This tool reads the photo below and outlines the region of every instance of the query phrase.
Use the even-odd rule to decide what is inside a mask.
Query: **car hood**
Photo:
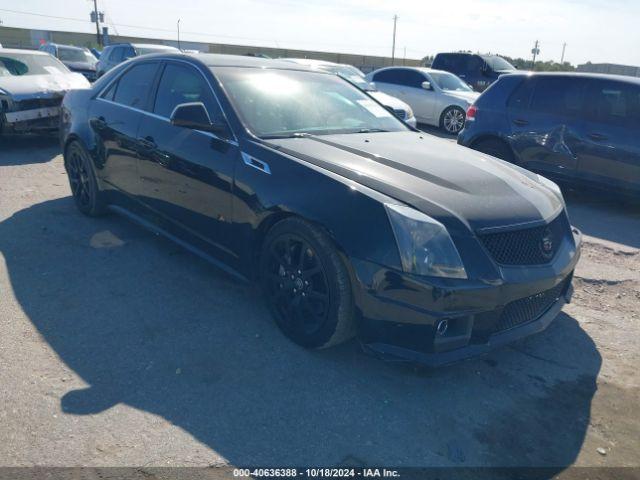
[[[96,71],[96,65],[95,63],[83,62],[62,62],[71,70]]]
[[[480,92],[468,91],[470,92],[458,91],[454,91],[446,90],[448,91],[443,91],[446,95],[458,99],[463,100],[470,104],[476,101],[476,99],[480,96]]]
[[[537,175],[481,153],[423,133],[411,132],[382,132],[369,134],[347,134],[271,140],[267,143],[283,152],[331,171],[411,206],[437,219],[447,226],[452,234],[465,235],[482,229],[523,224],[549,219],[563,208],[561,197],[540,183]]]
[[[370,91],[366,93],[368,93],[379,102],[383,105],[391,108],[395,110],[400,110],[409,111],[409,105],[397,98],[380,91]]]
[[[62,94],[71,89],[88,88],[90,85],[83,75],[76,73],[67,73],[65,74],[36,75],[0,77],[0,88],[9,94],[16,102],[28,98]]]

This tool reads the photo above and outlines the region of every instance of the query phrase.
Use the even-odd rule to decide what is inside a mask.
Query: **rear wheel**
[[[459,107],[455,106],[451,106],[446,108],[443,112],[441,116],[440,122],[440,126],[448,133],[456,135],[461,131],[464,126],[465,120],[465,113],[463,109]]]
[[[345,266],[330,238],[317,227],[299,218],[289,218],[278,223],[270,230],[264,243],[260,260],[260,278],[265,298],[277,324],[286,336],[299,345],[309,348],[324,348],[341,343],[353,336],[353,306],[350,279]]]
[[[514,163],[514,157],[508,145],[502,140],[495,138],[488,138],[480,141],[474,144],[472,148],[481,152],[512,163]]]
[[[104,200],[104,195],[99,189],[89,157],[83,146],[78,141],[73,141],[68,146],[65,152],[65,167],[67,172],[74,201],[78,209],[84,214],[90,216],[98,216],[104,214],[106,210],[106,204]]]

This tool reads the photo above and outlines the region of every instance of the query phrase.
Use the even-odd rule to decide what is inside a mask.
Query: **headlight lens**
[[[402,263],[402,267],[405,272],[429,276],[466,279],[467,275],[459,254],[447,230],[441,223],[426,215],[410,207],[392,204],[385,204],[390,221],[394,232]]]
[[[414,117],[414,113],[411,108],[412,107],[407,107],[406,114],[406,119],[410,119],[410,118]]]

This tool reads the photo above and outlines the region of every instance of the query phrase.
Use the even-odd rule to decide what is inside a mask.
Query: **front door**
[[[578,169],[582,180],[602,186],[640,191],[640,143],[637,136],[640,131],[640,87],[626,82],[599,79],[589,81],[587,92],[588,103],[583,142],[578,153]]]
[[[232,265],[236,264],[237,259],[229,231],[232,225],[232,204],[233,170],[239,155],[237,143],[229,138],[221,138],[210,133],[172,125],[169,120],[175,107],[180,104],[194,102],[203,102],[212,121],[223,121],[222,111],[208,82],[201,71],[190,64],[183,62],[166,62],[159,82],[151,114],[143,116],[138,135],[140,158],[141,201],[147,206],[150,213],[156,216],[171,233],[187,238],[190,243]]]

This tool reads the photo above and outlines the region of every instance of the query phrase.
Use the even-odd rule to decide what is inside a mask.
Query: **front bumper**
[[[435,366],[451,363],[486,353],[497,347],[546,329],[566,303],[570,302],[573,291],[571,284],[574,270],[580,255],[581,233],[576,229],[572,229],[576,247],[575,255],[563,265],[552,264],[547,267],[518,268],[506,273],[501,281],[433,279],[421,278],[364,261],[351,259],[354,268],[356,306],[359,313],[359,337],[366,350],[389,360],[400,360]],[[446,332],[438,332],[437,328],[444,320],[447,324]]]

